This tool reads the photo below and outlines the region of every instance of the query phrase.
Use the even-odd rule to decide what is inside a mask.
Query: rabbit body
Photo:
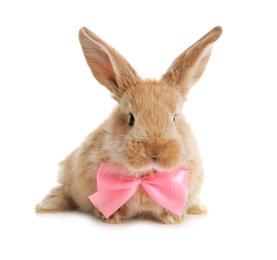
[[[199,197],[203,181],[203,172],[202,163],[197,144],[190,127],[182,113],[183,104],[190,88],[201,76],[208,61],[213,43],[218,39],[222,32],[221,27],[217,26],[179,56],[172,64],[160,80],[143,80],[123,57],[115,50],[96,35],[86,28],[81,28],[79,34],[80,42],[87,62],[94,76],[100,83],[110,90],[118,105],[109,117],[98,128],[88,135],[81,145],[60,163],[59,180],[60,186],[53,188],[50,192],[36,207],[36,212],[54,212],[77,209],[94,214],[102,220],[111,223],[120,223],[127,219],[138,217],[150,218],[162,223],[178,223],[182,221],[185,213],[201,214],[206,212],[205,207],[200,204]],[[181,217],[175,215],[158,204],[141,188],[120,208],[110,218],[105,218],[102,214],[89,200],[88,196],[97,191],[97,172],[101,162],[106,162],[130,175],[145,176],[155,172],[174,169],[179,166],[190,170],[187,202]]]

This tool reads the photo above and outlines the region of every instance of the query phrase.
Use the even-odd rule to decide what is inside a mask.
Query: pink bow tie
[[[102,163],[97,173],[97,177],[98,191],[95,193],[89,196],[90,201],[101,211],[106,218],[110,216],[132,197],[131,196],[139,189],[140,185],[150,197],[162,206],[177,215],[181,216],[185,205],[188,193],[188,189],[189,171],[184,169],[178,169],[168,172],[162,172],[156,173],[152,176],[141,177],[129,176],[123,173],[118,172],[106,163]]]

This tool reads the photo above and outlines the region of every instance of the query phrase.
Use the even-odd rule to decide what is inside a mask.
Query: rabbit
[[[84,26],[79,31],[79,39],[85,59],[92,73],[99,83],[108,89],[118,104],[108,118],[100,126],[87,136],[81,145],[64,159],[59,165],[58,181],[60,185],[53,188],[50,192],[35,208],[36,212],[43,213],[66,211],[77,209],[91,214],[103,221],[109,223],[121,223],[132,218],[144,218],[166,224],[176,224],[183,221],[185,214],[203,214],[207,213],[206,207],[200,203],[200,194],[204,176],[202,162],[197,143],[191,129],[182,112],[182,108],[190,89],[201,77],[206,67],[214,42],[222,35],[222,28],[218,26],[211,30],[177,57],[159,80],[149,79],[142,79],[122,55],[94,33]],[[175,214],[153,201],[143,189],[139,188],[135,194],[121,207],[109,217],[107,218],[89,201],[88,196],[97,191],[97,171],[103,161],[134,176],[146,176],[152,173],[181,167],[189,170],[188,197],[181,216]]]

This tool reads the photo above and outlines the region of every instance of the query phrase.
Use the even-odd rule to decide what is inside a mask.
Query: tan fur
[[[216,27],[181,54],[172,64],[166,73],[158,80],[142,80],[128,62],[115,50],[96,35],[86,28],[81,28],[79,34],[80,42],[87,62],[93,74],[97,80],[111,91],[118,105],[108,119],[87,137],[81,145],[60,163],[59,181],[61,185],[53,189],[36,208],[36,212],[53,212],[76,209],[90,212],[104,221],[110,223],[121,223],[127,219],[137,217],[150,218],[162,223],[180,223],[183,218],[177,216],[163,208],[150,198],[141,187],[117,212],[107,219],[97,210],[89,200],[88,196],[97,191],[96,174],[101,162],[107,162],[131,175],[144,176],[155,171],[169,170],[179,167],[184,167],[190,170],[189,191],[187,203],[183,213],[201,214],[206,212],[198,197],[203,181],[203,172],[201,159],[196,142],[191,130],[182,113],[182,106],[190,87],[201,77],[210,56],[213,43],[218,39],[222,32],[221,27]],[[128,124],[130,113],[134,114],[135,120],[133,127]]]

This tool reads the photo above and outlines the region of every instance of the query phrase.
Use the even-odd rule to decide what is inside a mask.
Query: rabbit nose
[[[147,154],[153,161],[154,163],[158,158],[159,156],[148,154]]]
[[[155,162],[158,159],[158,156],[155,156],[155,155],[150,155],[151,158],[152,158],[153,162]],[[148,155],[149,156],[149,155]]]
[[[154,162],[158,159],[159,155],[159,151],[157,147],[153,146],[147,146],[146,148],[146,152],[145,150],[147,156],[149,156]]]

